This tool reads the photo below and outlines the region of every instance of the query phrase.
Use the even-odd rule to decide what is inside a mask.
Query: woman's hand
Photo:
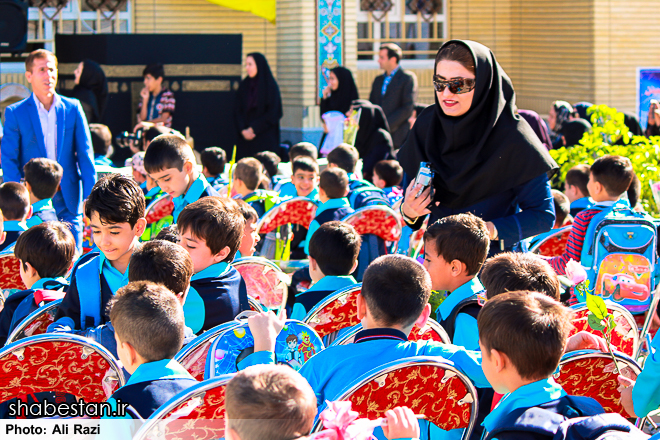
[[[402,211],[404,215],[412,219],[414,219],[429,214],[431,212],[427,207],[432,201],[430,197],[431,188],[427,187],[417,198],[417,194],[422,187],[420,185],[416,185],[414,180],[408,185],[402,206]],[[439,202],[435,204],[439,205]]]
[[[248,127],[248,128],[241,131],[243,138],[249,141],[253,140],[256,136],[252,128],[251,127]]]
[[[331,94],[331,90],[330,85],[328,85],[324,88],[323,93],[323,99],[327,99],[330,95]]]

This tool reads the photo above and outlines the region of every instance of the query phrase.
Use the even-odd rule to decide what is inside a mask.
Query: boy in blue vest
[[[302,320],[312,308],[332,293],[356,283],[356,281],[350,274],[354,272],[357,266],[357,260],[361,244],[361,237],[355,230],[353,226],[337,221],[331,221],[324,224],[316,230],[310,240],[309,251],[309,273],[311,277],[312,285],[309,289],[301,293],[296,294],[291,319]]]
[[[206,178],[208,182],[216,191],[220,191],[228,185],[228,180],[221,175],[224,171],[226,163],[226,152],[222,148],[216,147],[209,147],[202,151],[200,155],[200,159],[203,166],[202,173]]]
[[[19,235],[28,229],[26,221],[31,215],[32,209],[29,199],[29,194],[26,187],[16,182],[5,182],[0,187],[0,209],[3,215],[3,230],[6,235],[4,241],[0,246],[0,251],[11,247],[16,241]]]
[[[230,199],[218,197],[206,197],[187,206],[180,214],[177,225],[181,246],[188,251],[193,261],[194,274],[191,280],[191,288],[184,306],[186,321],[196,334],[233,319],[241,312],[249,309],[246,286],[239,272],[229,264],[234,258],[243,236],[245,221],[236,202]]]
[[[581,164],[573,167],[566,174],[564,185],[564,194],[568,197],[570,204],[570,214],[573,218],[580,212],[593,206],[594,201],[590,199],[589,190],[587,186],[589,181],[590,169],[589,165],[585,164]]]
[[[23,168],[25,179],[25,185],[29,193],[29,197],[33,212],[31,217],[27,221],[28,227],[47,221],[58,221],[57,215],[52,203],[52,198],[58,190],[63,174],[63,169],[60,164],[55,161],[45,158],[33,158],[25,164]]]
[[[209,196],[219,196],[218,192],[212,188],[204,175],[197,170],[195,157],[192,149],[184,139],[177,135],[161,135],[152,140],[146,151],[144,159],[144,167],[147,173],[161,189],[172,197],[174,205],[173,218],[176,223],[179,215],[185,207],[201,198]]]
[[[349,203],[346,197],[348,193],[348,175],[343,169],[336,167],[326,169],[320,174],[319,193],[319,199],[321,203],[316,212],[316,215],[310,224],[307,236],[312,237],[317,229],[326,222],[342,220],[345,216],[354,212]],[[305,245],[305,253],[309,256],[309,239]]]
[[[116,391],[108,400],[114,410],[118,409],[118,403],[131,406],[143,419],[149,418],[153,412],[178,393],[198,383],[179,363],[172,359],[183,345],[185,324],[183,310],[175,295],[162,285],[141,281],[131,283],[119,290],[110,305],[110,317],[114,327],[119,358],[123,366],[131,375],[127,383]]]
[[[279,196],[273,191],[264,190],[258,188],[263,176],[263,165],[256,159],[251,157],[241,159],[236,165],[233,173],[232,192],[232,196],[242,199],[255,209],[260,219],[272,206],[279,202]]]
[[[256,230],[256,225],[259,219],[255,209],[243,200],[237,198],[236,202],[242,215],[245,220],[245,225],[240,245],[235,257],[234,261],[240,258],[253,256],[256,250],[256,244],[260,241],[260,237]]]
[[[103,177],[95,184],[85,204],[85,214],[90,220],[94,243],[100,252],[90,252],[79,259],[73,271],[69,288],[57,312],[54,323],[49,326],[49,331],[61,331],[84,330],[91,327],[96,327],[109,321],[106,306],[116,292],[128,283],[128,268],[132,253],[139,245],[139,238],[145,230],[146,222],[144,217],[145,203],[143,192],[133,179],[119,174],[112,174]]]
[[[490,243],[488,230],[484,220],[470,213],[447,216],[430,225],[424,235],[425,256],[424,265],[431,277],[433,290],[450,292],[442,301],[435,311],[437,319],[449,335],[454,345],[461,346],[469,350],[479,350],[477,324],[477,316],[481,307],[477,297],[484,289],[477,276],[487,257]]]
[[[65,277],[72,264],[76,250],[75,240],[69,229],[65,224],[58,222],[45,222],[32,227],[18,237],[14,250],[14,254],[20,261],[20,274],[27,290],[12,293],[6,300],[0,316],[0,346],[5,344],[7,338],[18,324],[26,317],[44,303],[60,298],[64,295],[54,295],[51,291],[61,291],[70,285]]]

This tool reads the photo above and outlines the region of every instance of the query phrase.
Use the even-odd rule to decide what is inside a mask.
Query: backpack
[[[438,321],[439,323],[447,333],[453,342],[455,331],[455,322],[459,313],[464,313],[476,319],[482,307],[475,294],[461,301],[455,306],[446,320]],[[436,317],[440,317],[438,314]]]
[[[251,204],[255,202],[262,202],[264,207],[264,212],[267,212],[281,201],[277,192],[267,190],[257,189],[247,198],[243,199],[246,203]]]
[[[91,327],[98,327],[101,323],[101,284],[99,268],[99,261],[100,255],[98,254],[79,265],[76,270],[76,277],[75,281],[80,301],[80,320],[81,330]]]
[[[383,205],[391,207],[387,194],[382,190],[372,185],[363,185],[349,192],[348,199],[351,207],[355,210],[368,206]]]
[[[645,439],[649,438],[620,415],[611,413],[605,414],[601,406],[591,398],[572,396],[565,396],[559,399],[532,408],[520,408],[513,411],[504,418],[496,429],[487,433],[484,440],[496,439],[501,440],[620,440]]]
[[[610,207],[595,215],[592,219],[587,229],[581,255],[581,264],[585,267],[589,282],[589,288],[596,294],[619,304],[634,314],[644,313],[650,306],[652,293],[656,284],[657,255],[656,244],[656,227],[652,218],[648,214],[633,212],[627,200],[619,200]],[[580,302],[584,302],[587,298],[580,298]]]

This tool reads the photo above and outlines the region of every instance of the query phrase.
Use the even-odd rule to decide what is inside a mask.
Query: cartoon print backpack
[[[593,217],[587,229],[580,262],[586,269],[589,282],[589,289],[598,295],[622,305],[634,314],[640,314],[648,310],[656,283],[657,257],[656,244],[657,238],[656,228],[652,218],[648,214],[633,212],[627,200],[620,200]],[[581,298],[578,293],[579,302],[585,302],[587,298]]]

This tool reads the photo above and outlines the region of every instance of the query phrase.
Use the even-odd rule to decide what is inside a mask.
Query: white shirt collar
[[[56,92],[54,95],[53,102],[50,108],[50,110],[46,110],[45,107],[37,97],[34,93],[32,95],[36,104],[38,110],[41,110],[45,112],[49,112],[54,109],[57,104],[59,104],[60,98],[58,94]]]

